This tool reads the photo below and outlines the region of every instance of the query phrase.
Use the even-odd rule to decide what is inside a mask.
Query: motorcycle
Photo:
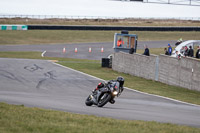
[[[109,102],[112,104],[116,103],[115,102],[114,100],[115,96],[119,96],[121,94],[120,90],[118,86],[119,86],[119,83],[117,82],[109,82],[107,83],[99,83],[96,89],[91,92],[93,93],[89,95],[86,100],[85,103],[88,106],[97,105],[98,107],[102,107]]]

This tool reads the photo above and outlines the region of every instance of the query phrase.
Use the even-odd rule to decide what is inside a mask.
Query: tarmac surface
[[[159,122],[170,123],[200,127],[200,106],[197,106],[171,100],[164,98],[146,94],[127,89],[125,89],[121,96],[116,99],[116,104],[106,104],[102,109],[95,106],[87,107],[84,102],[87,97],[101,80],[97,78],[86,75],[68,68],[65,68],[49,61],[39,60],[17,59],[6,59],[0,58],[0,102],[6,102],[10,104],[18,104],[33,107],[38,107],[76,113],[85,114],[129,120],[136,120],[155,121]],[[62,44],[30,45],[0,45],[0,51],[37,51],[41,52],[46,51],[45,56],[56,57],[62,57],[86,59],[92,59],[99,60],[113,53],[112,43],[108,43],[92,43],[70,44]],[[161,48],[166,47],[168,43],[174,44],[176,41],[153,41],[149,42],[138,42],[138,49],[143,49],[143,45],[146,44],[150,48]],[[102,47],[104,48],[104,53],[100,52]],[[77,48],[78,52],[76,54],[73,50]],[[63,48],[65,47],[66,51],[67,52],[63,53]],[[88,51],[91,46],[92,52]]]
[[[76,113],[85,114],[129,120],[137,120],[154,121],[166,123],[173,123],[183,125],[187,125],[196,127],[200,127],[200,106],[192,105],[164,98],[151,95],[145,94],[127,89],[125,89],[121,96],[115,99],[117,103],[113,104],[108,103],[104,107],[100,108],[94,106],[90,107],[86,106],[84,102],[87,97],[96,86],[101,80],[62,66],[56,64],[49,61],[43,60],[19,59],[12,59],[0,58],[0,102],[5,102],[11,104],[22,104],[26,106],[33,107],[38,107],[42,108],[58,110]]]
[[[58,57],[75,58],[84,59],[101,60],[101,58],[105,58],[107,57],[114,52],[113,49],[113,43],[111,42],[103,42],[99,43],[84,43],[64,44],[41,44],[35,45],[37,44],[31,45],[0,45],[0,51],[35,51],[42,52],[46,51],[44,55],[44,56],[53,57]],[[168,43],[170,43],[173,47],[176,41],[140,41],[139,40],[137,49],[144,49],[144,45],[146,45],[150,48],[150,52],[151,52],[151,48],[162,48],[167,47]],[[63,48],[65,48],[66,52],[64,54],[63,52]],[[75,53],[75,48],[77,48],[77,53]],[[102,53],[101,51],[102,47],[104,51]],[[91,48],[91,52],[89,52],[89,48]],[[163,52],[164,54],[164,49]]]

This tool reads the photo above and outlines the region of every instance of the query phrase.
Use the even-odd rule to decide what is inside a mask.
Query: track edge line
[[[177,102],[184,104],[185,104],[193,106],[200,107],[200,105],[190,103],[182,101],[167,97],[163,96],[161,96],[157,95],[144,92],[133,89],[127,87],[123,87],[128,90],[137,92],[143,94],[147,95],[161,98]],[[61,67],[72,70],[73,71],[77,72],[90,77],[103,81],[107,81],[106,80],[96,77],[80,71],[70,68],[66,66],[64,66],[60,64],[53,62],[52,63],[54,64]]]

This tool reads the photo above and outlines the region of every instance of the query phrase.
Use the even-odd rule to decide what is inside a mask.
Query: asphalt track
[[[103,108],[99,108],[95,106],[89,107],[85,106],[84,102],[86,98],[95,87],[101,80],[61,66],[55,64],[49,61],[41,60],[15,59],[10,59],[0,58],[0,102],[5,102],[11,104],[22,104],[26,106],[35,107],[39,107],[49,109],[58,110],[76,113],[85,114],[129,120],[136,120],[155,121],[167,123],[172,123],[197,127],[200,127],[200,106],[197,106],[179,102],[159,97],[145,94],[125,89],[121,96],[118,98],[116,98],[116,103],[112,104],[108,103]]]
[[[101,58],[103,58],[107,57],[111,54],[113,53],[113,43],[111,42],[102,42],[98,43],[84,43],[64,44],[41,44],[35,45],[37,44],[31,45],[0,45],[0,51],[36,51],[41,52],[46,51],[44,55],[45,56],[52,57],[56,57],[75,58],[84,59],[101,60]],[[150,48],[150,52],[151,52],[151,48],[162,48],[167,47],[168,43],[170,43],[173,47],[175,43],[175,41],[139,41],[138,44],[138,49],[144,49],[144,44],[148,46]],[[66,51],[67,52],[63,53],[63,49],[65,46]],[[102,46],[104,50],[102,54],[101,50]],[[77,53],[75,53],[75,48],[77,48]],[[91,53],[89,53],[89,48],[91,48]],[[164,49],[163,52],[164,54]]]

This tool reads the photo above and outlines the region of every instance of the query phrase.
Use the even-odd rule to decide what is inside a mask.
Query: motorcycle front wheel
[[[104,93],[100,98],[100,99],[97,105],[99,107],[103,107],[106,103],[110,101],[111,97],[112,96],[108,93]]]
[[[86,105],[88,106],[92,106],[93,104],[92,100],[90,95],[89,95],[85,102]]]

